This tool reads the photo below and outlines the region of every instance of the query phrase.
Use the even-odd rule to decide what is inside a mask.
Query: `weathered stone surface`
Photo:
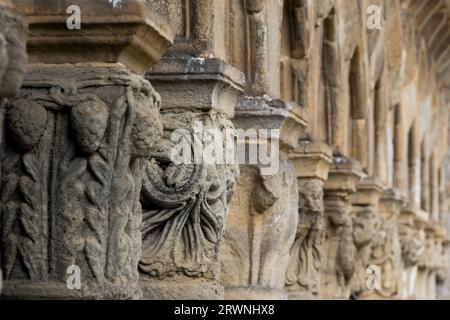
[[[140,298],[137,267],[140,254],[140,226],[141,217],[139,199],[142,172],[141,155],[129,153],[132,146],[143,142],[131,134],[133,130],[145,130],[160,121],[158,111],[159,97],[147,81],[122,69],[101,67],[42,66],[30,69],[19,97],[11,100],[5,106],[7,130],[3,147],[2,176],[2,267],[6,281],[3,295],[8,298]],[[67,269],[74,264],[81,268],[82,290],[70,290],[66,287]],[[141,110],[154,109],[153,113],[142,115]],[[69,72],[72,76],[70,80],[65,77]],[[155,143],[151,140],[143,143]]]
[[[295,240],[291,250],[289,264],[286,279],[286,289],[290,299],[316,299],[320,298],[320,273],[325,259],[323,246],[325,241],[326,220],[323,201],[323,185],[328,176],[329,167],[332,161],[331,151],[326,145],[314,143],[310,141],[301,141],[300,146],[294,151],[290,153],[290,158],[294,164],[297,173],[299,194],[299,221]]]
[[[27,62],[26,47],[27,34],[28,30],[27,25],[22,17],[17,11],[10,1],[1,0],[0,3],[0,97],[13,97],[17,92],[24,77]]]
[[[19,12],[24,15],[29,25],[29,38],[27,43],[30,63],[47,63],[51,64],[93,62],[119,63],[129,68],[134,72],[141,75],[145,74],[149,66],[157,62],[170,45],[174,37],[170,24],[166,24],[153,8],[155,4],[144,0],[121,1],[117,6],[113,1],[103,0],[98,1],[82,0],[74,0],[69,4],[64,1],[42,1],[38,3],[28,0],[16,0],[15,4]],[[68,15],[66,11],[70,4],[80,7],[81,23],[79,30],[68,30],[66,26]]]
[[[383,191],[382,186],[374,179],[366,178],[357,185],[357,191],[350,198],[353,208],[353,238],[357,251],[355,275],[352,282],[352,298],[359,299],[367,291],[373,290],[373,288],[368,288],[367,283],[367,271],[371,265],[372,247],[376,236],[380,234],[381,221],[378,209],[379,200]]]
[[[298,192],[294,166],[285,153],[296,146],[305,120],[299,115],[293,112],[292,106],[282,104],[282,101],[272,101],[262,98],[251,98],[247,97],[239,102],[234,122],[237,128],[243,129],[278,130],[276,134],[269,139],[254,137],[242,138],[238,142],[245,150],[245,154],[248,155],[258,151],[249,147],[257,144],[260,156],[264,151],[281,152],[268,164],[276,167],[270,168],[259,158],[255,164],[245,163],[240,166],[241,175],[237,184],[236,195],[231,205],[223,246],[221,250],[222,280],[225,286],[225,299],[283,299],[287,297],[284,288],[286,271],[288,267],[290,248],[294,240],[298,219]],[[279,144],[281,149],[277,150]]]
[[[84,0],[62,1],[0,0],[0,269],[6,281],[5,298],[128,298],[165,299],[433,299],[449,297],[449,245],[450,223],[448,206],[450,66],[450,1],[356,0],[241,0]],[[81,268],[81,290],[68,290],[68,263]],[[81,16],[80,29],[70,30],[70,22],[79,7]],[[230,141],[215,140],[224,134]],[[190,155],[193,163],[183,163]]]
[[[124,16],[114,16],[114,6],[106,1],[73,1],[85,11],[86,25],[79,33],[66,29],[66,6],[60,2],[43,2],[17,1],[16,7],[30,25],[30,37],[27,43],[30,57],[27,75],[19,94],[1,107],[5,117],[5,131],[2,137],[1,188],[1,265],[5,279],[3,299],[137,299],[141,297],[138,267],[141,251],[141,207],[139,202],[143,171],[143,158],[148,157],[163,128],[159,114],[160,98],[148,81],[135,73],[142,73],[164,53],[171,41],[170,37],[161,32],[144,1],[127,1],[123,8]],[[80,287],[71,288],[69,275],[75,271],[80,281]],[[87,52],[94,45],[100,45],[101,49]],[[119,26],[124,27],[122,35],[116,35]],[[145,44],[140,51],[136,46],[141,42]]]
[[[365,299],[394,299],[398,297],[400,288],[402,253],[399,232],[397,222],[397,218],[403,206],[405,201],[396,190],[388,189],[383,192],[380,199],[379,212],[381,224],[372,241],[372,246],[370,256],[368,260],[368,264],[379,268],[381,279],[379,285],[371,290],[365,290],[359,297]]]
[[[143,208],[143,251],[139,267],[144,297],[150,299],[223,299],[224,294],[220,279],[219,247],[221,243],[228,211],[228,204],[231,200],[239,170],[237,161],[235,141],[228,141],[228,133],[234,134],[234,126],[228,118],[234,114],[234,108],[237,98],[243,87],[243,78],[241,73],[217,59],[184,58],[165,58],[151,70],[148,76],[160,92],[164,100],[170,100],[162,109],[164,128],[164,135],[151,154],[153,159],[146,164],[141,200]],[[189,162],[176,163],[173,153],[182,141],[188,145]],[[216,153],[207,159],[212,147]],[[192,92],[198,93],[193,97]]]
[[[341,156],[334,156],[328,179],[325,183],[324,190],[325,194],[324,199],[327,222],[326,236],[324,253],[325,261],[321,273],[321,297],[324,299],[349,299],[351,291],[351,281],[354,275],[356,267],[356,248],[353,239],[353,224],[351,214],[352,210],[349,196],[356,191],[356,186],[361,177],[361,171],[359,163],[351,159]]]

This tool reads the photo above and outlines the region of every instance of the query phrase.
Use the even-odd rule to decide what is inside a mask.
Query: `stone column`
[[[309,141],[301,141],[300,145],[297,149],[290,153],[290,158],[294,165],[296,171],[299,194],[299,206],[298,210],[299,218],[295,240],[290,253],[289,265],[286,277],[285,286],[289,299],[293,300],[320,299],[320,278],[322,266],[325,259],[323,249],[325,238],[326,223],[323,200],[323,184],[327,180],[329,168],[332,162],[332,158],[331,149],[326,145]]]
[[[0,102],[2,98],[10,98],[16,95],[24,76],[27,62],[26,47],[26,42],[28,29],[26,23],[20,14],[19,14],[10,0],[0,0]]]
[[[0,0],[0,106],[5,98],[11,98],[16,94],[22,82],[26,67],[27,62],[26,47],[26,41],[28,29],[27,25],[23,18],[15,9],[10,0]],[[3,145],[4,133],[4,114],[0,109],[0,145]],[[0,294],[2,289],[2,272],[0,267]],[[2,255],[0,249],[0,266],[2,265]],[[1,165],[0,167],[0,181],[1,179]]]
[[[372,246],[376,238],[380,236],[379,229],[381,225],[381,221],[378,209],[379,200],[383,191],[383,188],[380,182],[373,178],[366,178],[357,185],[357,192],[352,195],[350,200],[353,206],[353,238],[357,251],[355,276],[352,282],[352,298],[359,299],[363,297],[366,292],[374,289],[368,287],[367,282],[368,275],[367,272],[371,262]],[[372,284],[376,287],[376,282]]]
[[[5,138],[2,144],[1,240],[2,256],[2,269],[6,280],[3,297],[7,299],[69,299],[73,298],[128,299],[140,298],[138,263],[141,251],[141,238],[139,228],[141,220],[140,195],[143,164],[141,159],[148,156],[161,130],[161,121],[159,115],[159,97],[150,84],[141,76],[149,66],[159,58],[170,44],[171,37],[167,31],[159,28],[152,10],[143,0],[126,1],[118,8],[108,1],[72,1],[82,12],[81,29],[72,31],[66,28],[66,8],[60,1],[48,1],[39,5],[29,2],[18,2],[18,9],[23,12],[30,26],[28,49],[31,64],[18,97],[9,101],[4,108],[6,120]]]
[[[425,232],[421,226],[427,218],[427,214],[420,213],[420,211],[412,209],[407,205],[401,212],[397,220],[399,231],[402,252],[401,281],[399,299],[415,299],[415,290],[418,268],[418,264],[424,251],[425,243]]]
[[[139,267],[144,297],[150,299],[223,299],[224,294],[220,279],[219,249],[228,212],[228,204],[231,199],[239,169],[237,162],[233,123],[229,120],[233,115],[237,99],[243,89],[244,79],[241,73],[221,60],[189,57],[172,57],[166,58],[153,67],[148,77],[162,97],[165,102],[161,111],[164,124],[163,138],[152,153],[154,160],[147,162],[141,199],[143,210],[142,234],[143,238],[143,251]]]
[[[399,192],[393,189],[386,189],[381,196],[379,204],[379,213],[381,221],[381,225],[372,242],[372,247],[369,260],[369,264],[375,266],[380,272],[378,279],[376,274],[374,279],[379,280],[379,286],[374,286],[374,288],[365,292],[360,298],[373,300],[384,299],[393,299],[397,298],[400,289],[401,269],[401,247],[398,228],[396,220],[406,200],[401,197]]]
[[[353,225],[351,217],[351,205],[349,197],[356,191],[356,186],[361,177],[361,169],[359,163],[351,159],[341,156],[334,156],[328,179],[325,183],[324,188],[324,201],[327,220],[326,237],[324,253],[325,259],[321,276],[321,295],[323,299],[349,299],[351,281],[354,275],[356,264],[356,248],[353,239]]]
[[[295,238],[298,220],[298,193],[295,168],[288,158],[288,152],[293,150],[297,145],[302,131],[307,123],[296,105],[277,100],[270,100],[260,97],[245,97],[239,102],[234,122],[238,129],[238,137],[241,175],[237,183],[236,194],[232,202],[227,222],[224,241],[221,253],[221,262],[222,282],[225,286],[225,299],[287,299],[284,288],[290,250]]]

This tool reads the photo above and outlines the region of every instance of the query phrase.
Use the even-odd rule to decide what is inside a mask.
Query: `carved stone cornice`
[[[267,97],[258,97],[242,96],[238,103],[233,121],[236,127],[245,130],[250,129],[261,130],[259,129],[271,130],[275,129],[280,131],[279,140],[282,150],[289,151],[295,149],[298,145],[301,134],[303,133],[308,124],[308,120],[305,112],[296,104],[292,102],[286,102],[282,100],[273,100]]]
[[[189,110],[201,110],[205,111],[216,110],[223,112],[229,117],[233,117],[238,98],[241,94],[245,85],[245,79],[244,74],[222,60],[214,58],[198,58],[187,56],[178,56],[176,57],[165,57],[160,62],[153,66],[147,75],[147,79],[151,81],[160,94],[165,103],[163,105],[163,110],[177,109],[182,108]],[[188,95],[186,92],[195,92],[195,94]]]
[[[157,62],[173,41],[174,35],[170,28],[147,2],[143,0],[122,1],[118,7],[108,0],[93,1],[89,0],[74,0],[69,3],[60,1],[48,1],[14,0],[17,10],[26,18],[30,31],[27,45],[30,63],[46,63],[50,64],[98,62],[119,63],[129,68],[135,73],[142,75],[148,70],[149,66]],[[69,5],[75,5],[80,8],[81,18],[80,30],[69,30],[67,26],[67,20],[69,16],[67,9]]]
[[[392,217],[396,218],[400,213],[402,209],[406,203],[406,199],[401,196],[400,192],[395,189],[385,189],[379,201],[380,215],[383,219],[389,219]]]
[[[341,195],[347,197],[355,192],[357,185],[361,179],[362,175],[362,171],[359,162],[352,159],[341,156],[333,156],[333,163],[330,168],[329,173],[328,179],[325,183],[324,188],[326,194],[333,195]]]
[[[329,169],[332,163],[332,152],[330,147],[324,144],[301,140],[297,148],[289,153],[289,157],[294,165],[298,178],[303,179],[311,178],[312,179],[316,178],[325,181],[327,181]]]
[[[383,184],[375,178],[366,178],[359,182],[356,187],[356,192],[352,195],[350,200],[353,205],[369,206],[378,207],[379,201],[384,189]]]

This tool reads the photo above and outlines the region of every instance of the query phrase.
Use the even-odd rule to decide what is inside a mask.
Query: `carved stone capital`
[[[27,45],[30,61],[28,73],[18,97],[8,101],[4,108],[6,132],[2,142],[1,211],[1,230],[2,268],[6,281],[4,293],[5,298],[52,298],[65,299],[72,298],[129,299],[140,298],[138,265],[141,249],[140,223],[141,219],[140,193],[144,158],[148,156],[162,130],[162,125],[159,113],[160,98],[149,82],[141,76],[165,51],[172,41],[169,31],[161,27],[161,21],[147,1],[139,0],[124,1],[119,9],[110,1],[76,0],[70,3],[80,8],[82,16],[80,30],[68,30],[66,2],[17,0],[13,3],[29,24],[30,33]],[[69,282],[77,277],[81,280],[81,286],[71,291]]]
[[[369,290],[360,295],[360,298],[369,299],[392,299],[397,297],[400,292],[400,283],[402,267],[401,254],[401,246],[398,228],[396,219],[405,203],[405,200],[396,189],[386,189],[381,196],[379,203],[379,213],[381,224],[377,233],[372,241],[371,250],[369,260],[369,264],[379,267],[381,272],[380,285],[373,290]]]
[[[351,205],[349,200],[349,196],[356,191],[356,186],[361,177],[361,169],[359,163],[351,159],[340,156],[335,156],[330,170],[328,179],[325,183],[324,187],[325,197],[324,195],[325,211],[327,219],[326,239],[324,253],[325,258],[324,267],[321,273],[321,296],[325,299],[348,299],[350,296],[350,286],[355,270],[356,248],[353,239],[353,225],[351,217]]]
[[[221,253],[222,275],[221,279],[225,286],[225,298],[230,299],[286,299],[284,288],[286,271],[288,267],[290,249],[295,237],[298,220],[298,191],[295,170],[285,151],[291,150],[296,146],[306,122],[300,113],[294,112],[296,106],[277,100],[272,100],[262,97],[242,97],[239,102],[233,122],[237,128],[249,132],[253,130],[259,136],[250,136],[237,141],[247,155],[256,155],[263,148],[262,154],[268,150],[275,157],[270,157],[271,163],[267,164],[259,156],[255,163],[241,163],[240,169],[241,175],[238,181],[235,197],[232,202]],[[273,135],[266,135],[267,131],[278,131]]]
[[[160,133],[159,98],[148,81],[123,69],[114,67],[72,66],[42,66],[30,67],[19,97],[9,101],[5,107],[7,131],[2,146],[2,227],[1,231],[2,255],[2,267],[6,281],[4,293],[5,298],[53,298],[57,299],[78,298],[140,298],[137,264],[140,256],[140,231],[141,211],[139,201],[142,172],[142,158],[146,156]],[[67,272],[79,272],[81,284],[80,290],[70,290]]]
[[[331,149],[325,145],[305,141],[301,141],[300,146],[290,153],[290,158],[293,163],[296,170],[299,193],[299,220],[295,240],[290,253],[290,259],[286,279],[285,288],[290,299],[315,299],[319,298],[320,288],[320,273],[324,257],[323,249],[326,223],[325,219],[323,199],[323,185],[328,176],[328,170],[332,162]]]
[[[424,227],[427,221],[425,216],[418,210],[415,210],[408,206],[402,210],[400,215],[397,219],[402,250],[402,257],[405,268],[416,266],[424,252],[425,240],[425,234]]]
[[[296,232],[298,220],[298,193],[294,170],[292,164],[285,155],[281,152],[278,172],[272,175],[263,175],[261,168],[255,165],[240,165],[241,174],[237,184],[235,196],[231,204],[224,241],[221,250],[221,280],[225,287],[225,299],[248,299],[252,300],[271,299],[287,299],[284,289],[285,275],[287,270],[290,250],[293,243]]]
[[[164,135],[151,154],[153,160],[147,162],[141,199],[143,210],[142,236],[143,246],[142,256],[139,266],[144,297],[151,299],[223,299],[224,295],[223,287],[220,283],[219,249],[230,202],[239,170],[236,154],[235,140],[228,141],[230,137],[234,137],[234,127],[229,118],[233,114],[237,98],[243,88],[243,77],[240,72],[218,59],[173,58],[164,58],[147,76],[161,94],[164,104],[162,111],[164,126]],[[174,149],[188,147],[183,154],[195,155],[178,163],[174,156]],[[213,158],[205,157],[213,150]]]

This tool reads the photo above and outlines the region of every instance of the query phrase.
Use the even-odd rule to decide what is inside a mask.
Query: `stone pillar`
[[[10,0],[0,0],[0,106],[4,98],[11,98],[16,94],[22,82],[26,67],[27,62],[26,47],[26,41],[28,29],[27,25],[23,18],[15,9]],[[0,110],[0,145],[3,145],[4,133],[4,115],[2,110]],[[2,255],[0,249],[0,294],[2,289],[2,278],[1,264]],[[1,165],[0,167],[0,181],[1,179]]]
[[[399,231],[402,253],[401,281],[399,299],[415,299],[415,290],[418,268],[418,264],[424,251],[425,243],[425,232],[421,226],[427,218],[427,215],[422,213],[418,210],[411,209],[411,207],[406,206],[401,212],[397,220]]]
[[[10,0],[0,0],[0,99],[12,97],[16,95],[24,76],[27,62],[26,47],[26,42],[28,29],[26,23],[20,14],[19,14]]]
[[[298,193],[295,169],[287,154],[296,147],[306,122],[296,105],[277,100],[270,100],[260,97],[245,97],[239,102],[234,122],[237,128],[242,129],[238,135],[241,176],[238,181],[235,195],[230,208],[221,255],[222,282],[225,286],[225,299],[287,299],[284,288],[290,250],[295,238],[298,220]],[[270,153],[270,159],[266,158]]]
[[[405,201],[397,190],[393,189],[386,189],[381,196],[379,204],[379,212],[381,223],[380,227],[372,242],[371,255],[370,253],[369,264],[375,266],[380,272],[378,279],[376,274],[374,279],[379,280],[379,286],[375,286],[370,290],[365,291],[359,298],[375,300],[377,299],[395,299],[398,295],[400,289],[401,269],[401,247],[397,222],[397,218]]]
[[[235,134],[233,125],[229,118],[233,116],[237,99],[243,89],[244,83],[243,76],[240,72],[221,60],[188,57],[165,58],[151,69],[148,77],[162,97],[164,103],[161,112],[164,124],[163,138],[152,153],[154,160],[147,162],[141,199],[143,212],[142,235],[143,247],[142,256],[139,266],[144,297],[148,299],[223,299],[224,294],[220,279],[219,249],[228,212],[228,204],[233,194],[235,182],[239,171],[236,157]]]
[[[309,141],[302,141],[297,149],[290,153],[290,158],[294,165],[296,171],[299,194],[299,206],[298,210],[299,220],[294,244],[291,249],[288,271],[287,270],[285,289],[288,293],[289,300],[320,299],[320,278],[322,266],[325,259],[323,249],[325,238],[326,223],[323,200],[323,184],[327,180],[329,168],[332,162],[332,158],[331,149],[326,145]]]
[[[4,108],[6,121],[5,139],[2,144],[1,219],[2,269],[6,280],[3,295],[7,299],[94,299],[140,299],[138,264],[141,251],[141,238],[139,228],[141,220],[140,195],[143,164],[141,159],[148,156],[161,130],[161,121],[159,115],[159,97],[150,84],[141,76],[149,66],[161,56],[170,44],[171,39],[166,30],[159,29],[152,11],[143,1],[133,0],[116,7],[108,1],[78,0],[71,3],[79,6],[82,14],[81,30],[70,31],[66,27],[66,7],[59,1],[48,1],[41,5],[20,1],[18,8],[29,22],[30,30],[28,49],[31,64],[18,97],[9,101]]]
[[[353,225],[351,217],[351,205],[349,197],[356,191],[356,186],[361,177],[361,169],[359,163],[351,159],[336,155],[333,159],[333,164],[330,170],[328,179],[325,183],[324,188],[324,197],[325,211],[327,219],[326,238],[324,253],[325,259],[321,276],[321,295],[323,299],[349,299],[351,281],[354,275],[355,270],[356,248],[353,239]]]
[[[357,185],[357,192],[352,195],[350,200],[353,206],[353,237],[357,252],[355,276],[352,283],[352,298],[357,299],[363,298],[365,293],[373,289],[368,287],[367,282],[369,266],[371,266],[372,245],[377,237],[380,236],[379,229],[381,225],[381,221],[378,210],[379,200],[383,191],[381,183],[373,178],[366,178]]]

